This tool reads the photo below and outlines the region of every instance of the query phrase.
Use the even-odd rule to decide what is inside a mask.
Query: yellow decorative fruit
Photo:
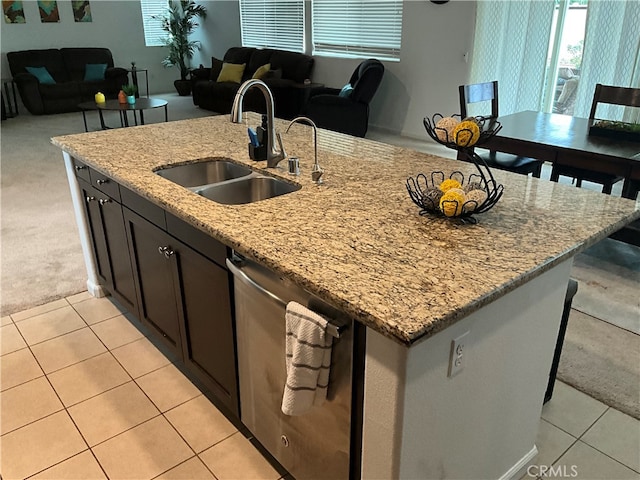
[[[460,182],[454,179],[445,179],[439,186],[439,187],[442,192],[446,192],[451,189],[454,188],[458,189],[462,187],[461,186]]]
[[[457,216],[461,214],[463,210],[463,205],[465,201],[465,196],[457,191],[451,189],[444,193],[440,200],[440,210],[448,217],[453,217]]]
[[[441,142],[451,143],[455,142],[455,136],[451,135],[454,129],[461,121],[453,117],[444,117],[437,122],[435,126],[435,131],[438,138]]]
[[[470,121],[463,121],[458,124],[452,131],[452,135],[455,142],[458,146],[467,147],[473,146],[478,140],[480,135],[480,130],[476,122]]]

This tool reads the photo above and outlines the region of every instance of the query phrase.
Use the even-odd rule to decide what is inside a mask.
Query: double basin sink
[[[247,204],[275,197],[299,190],[301,187],[273,177],[262,175],[244,166],[223,158],[214,158],[199,162],[168,167],[155,171],[157,175],[189,189],[202,196],[218,203],[230,205]]]

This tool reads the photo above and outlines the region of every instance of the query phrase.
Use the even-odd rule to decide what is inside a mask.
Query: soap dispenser
[[[259,161],[267,159],[267,153],[270,147],[268,144],[268,129],[267,116],[262,114],[262,124],[256,128],[256,137],[258,145],[257,146],[249,142],[249,155],[252,160]]]
[[[265,146],[267,150],[269,150],[267,128],[268,130],[267,116],[263,114],[262,117],[262,122],[260,126],[256,128],[257,135],[258,141],[260,146]]]

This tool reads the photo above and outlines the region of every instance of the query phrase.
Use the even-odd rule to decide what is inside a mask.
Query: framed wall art
[[[73,13],[75,22],[92,22],[92,18],[90,4],[89,0],[72,0],[71,4],[72,4]]]
[[[53,0],[53,1],[38,0],[38,7],[40,14],[41,22],[46,23],[51,23],[60,22],[59,12],[57,4],[57,1]]]
[[[5,23],[15,24],[26,23],[24,15],[23,6],[22,0],[3,0],[2,4],[4,15]]]

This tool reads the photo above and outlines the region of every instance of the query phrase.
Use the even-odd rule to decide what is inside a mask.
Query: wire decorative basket
[[[480,145],[499,131],[501,127],[500,123],[494,120],[485,125],[487,119],[480,117],[465,120],[472,120],[478,128],[465,128],[465,124],[455,130],[455,138],[449,130],[435,126],[444,117],[440,114],[436,114],[430,119],[425,117],[423,122],[429,136],[439,143],[459,152],[475,165],[478,173],[471,174],[466,179],[462,172],[455,171],[448,175],[441,171],[435,171],[428,174],[421,173],[414,177],[409,177],[406,182],[406,187],[411,199],[420,209],[420,215],[432,214],[457,219],[462,223],[477,223],[477,219],[472,215],[488,211],[498,202],[504,191],[503,185],[497,183],[487,163],[473,151],[473,147]],[[446,193],[453,188],[456,193]]]
[[[479,129],[464,128],[454,129],[452,133],[447,129],[438,125],[440,121],[445,118],[441,114],[437,113],[430,118],[426,117],[422,121],[429,136],[437,142],[450,148],[458,151],[471,149],[476,146],[480,146],[501,130],[502,126],[496,119],[481,116],[469,117],[460,120],[463,122],[468,120],[474,123]],[[453,115],[451,118],[460,119],[461,115]]]

